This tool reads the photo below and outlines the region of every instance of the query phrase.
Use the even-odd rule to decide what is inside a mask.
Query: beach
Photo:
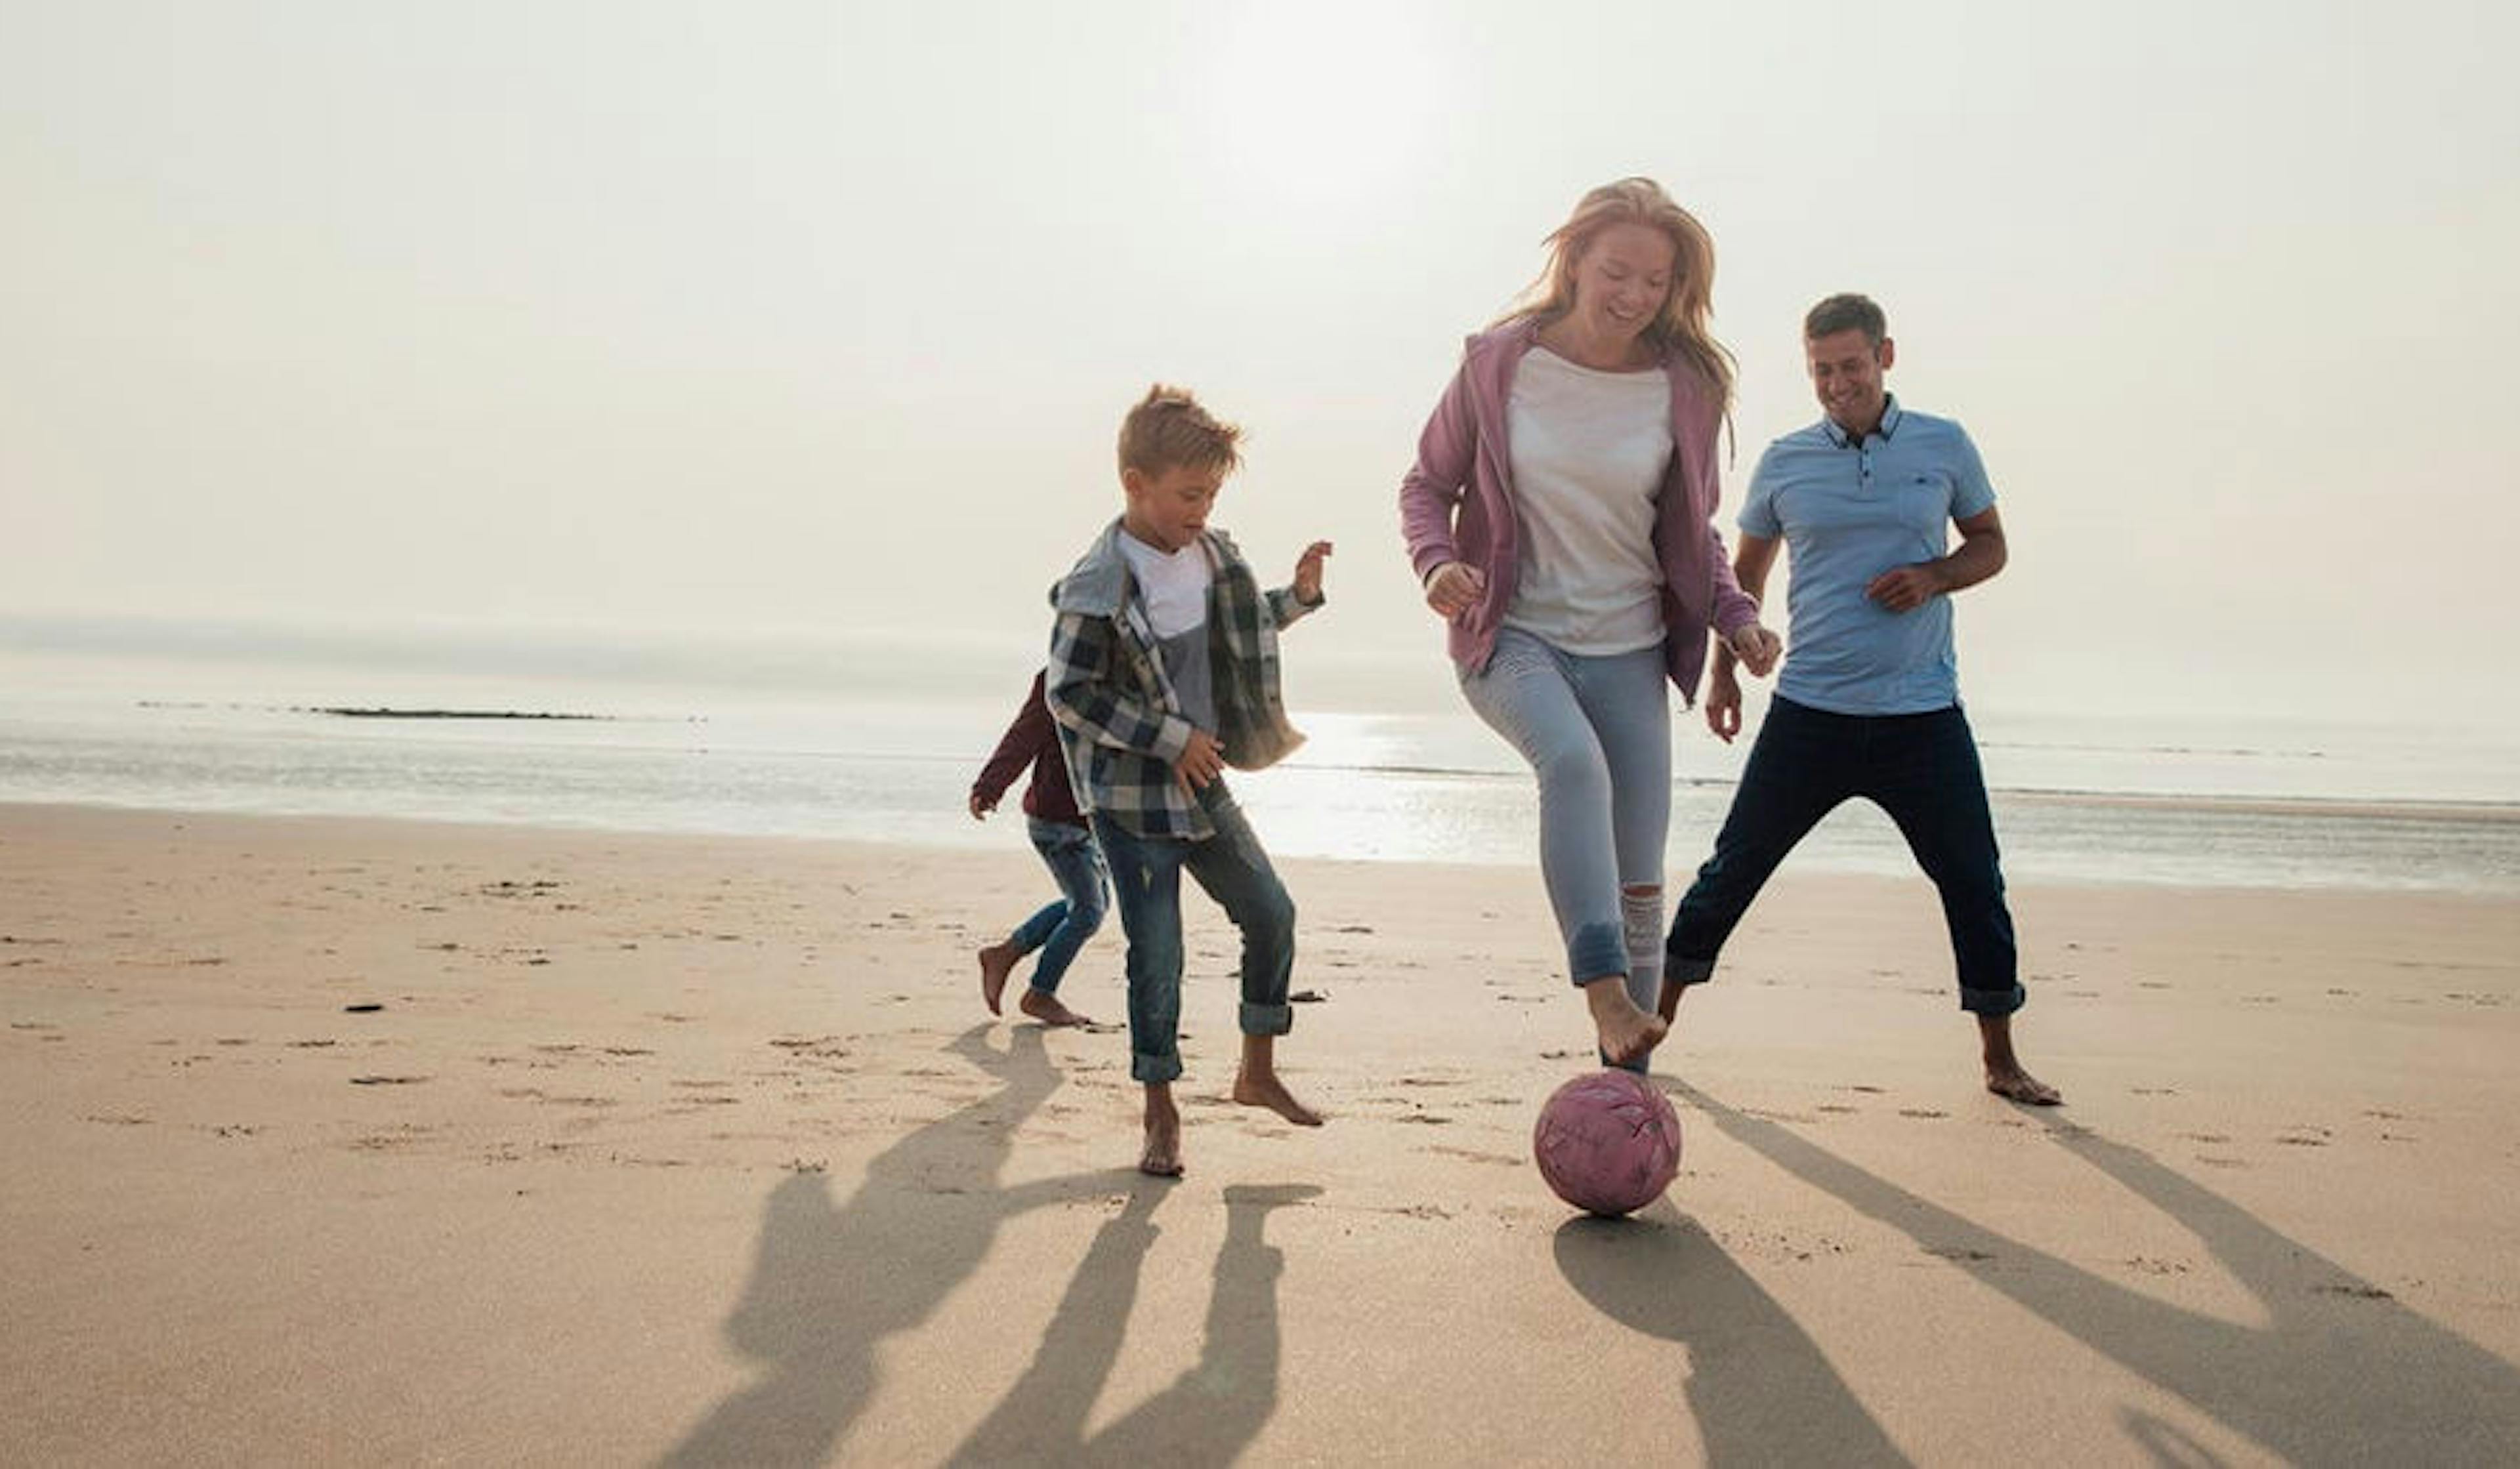
[[[1593,1061],[1535,871],[1508,867],[1286,860],[1300,917],[1296,1029],[1279,1050],[1289,1084],[1331,1117],[1317,1133],[1232,1104],[1234,936],[1212,906],[1190,899],[1185,1180],[1142,1179],[1124,1032],[1051,1031],[981,1007],[972,956],[1050,895],[1012,823],[999,849],[0,804],[0,1169],[6,1172],[0,1460],[19,1462],[1174,1463],[2509,1463],[2520,1450],[2520,1283],[2511,1274],[2520,1168],[2520,905],[2460,893],[2022,884],[2013,893],[2031,1002],[2018,1021],[2024,1059],[2068,1104],[2037,1112],[1985,1093],[1930,889],[1919,879],[1789,869],[1768,892],[1654,1063],[1686,1130],[1682,1174],[1666,1198],[1626,1222],[1580,1218],[1547,1192],[1528,1157],[1539,1101]],[[1116,922],[1085,949],[1061,998],[1107,1022],[1124,1015]]]

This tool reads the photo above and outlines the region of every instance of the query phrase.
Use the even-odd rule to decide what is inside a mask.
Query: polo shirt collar
[[[1904,418],[1904,413],[1894,394],[1885,394],[1885,409],[1881,420],[1874,432],[1886,440],[1893,438],[1900,423]],[[1845,448],[1851,445],[1851,435],[1833,420],[1824,415],[1821,424],[1834,447]]]

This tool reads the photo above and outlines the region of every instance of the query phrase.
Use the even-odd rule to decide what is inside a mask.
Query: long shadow
[[[1165,1186],[1141,1187],[1096,1236],[1023,1376],[953,1457],[954,1464],[1216,1464],[1234,1461],[1256,1438],[1276,1409],[1282,1350],[1277,1292],[1283,1255],[1262,1237],[1268,1212],[1320,1194],[1314,1185],[1232,1185],[1226,1189],[1227,1234],[1218,1256],[1200,1358],[1170,1385],[1100,1432],[1086,1436],[1085,1419],[1105,1385],[1124,1339],[1148,1248],[1158,1233],[1149,1217]]]
[[[2227,1270],[2258,1299],[2265,1324],[2239,1324],[2162,1302],[1977,1224],[1848,1162],[1777,1124],[1744,1115],[1683,1084],[1670,1084],[1721,1130],[1796,1177],[1912,1238],[2078,1339],[2279,1456],[2296,1463],[2510,1464],[2520,1461],[2520,1368],[2395,1302],[2387,1293],[2138,1150],[2045,1113],[2038,1114],[2057,1142],[2193,1232]],[[2201,1461],[2169,1448],[2159,1420],[2130,1420],[2130,1435],[2164,1463]]]
[[[1573,1219],[1559,1227],[1553,1240],[1556,1263],[1569,1283],[1606,1314],[1635,1330],[1687,1347],[1689,1358],[1685,1393],[1709,1464],[1899,1465],[1909,1463],[1808,1335],[1782,1307],[1697,1226],[1678,1217],[1667,1202],[1656,1205],[1648,1217],[1627,1220]]]
[[[983,1262],[1002,1224],[1027,1210],[1110,1185],[1107,1174],[1041,1180],[1008,1190],[997,1183],[1018,1125],[1061,1084],[1036,1029],[1015,1028],[1004,1054],[988,1046],[986,1025],[968,1031],[948,1047],[1003,1083],[996,1091],[910,1133],[872,1162],[863,1184],[836,1208],[823,1175],[798,1173],[780,1182],[767,1202],[754,1269],[725,1330],[737,1351],[764,1364],[761,1378],[716,1405],[660,1462],[670,1465],[823,1464],[880,1381],[876,1355],[884,1337],[912,1328],[932,1313]]]

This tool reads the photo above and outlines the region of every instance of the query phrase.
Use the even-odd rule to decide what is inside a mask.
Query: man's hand
[[[1775,632],[1756,622],[1736,631],[1728,641],[1729,647],[1753,677],[1765,677],[1774,669],[1782,651],[1782,641]]]
[[[1905,613],[1916,609],[1948,589],[1938,563],[1926,562],[1900,566],[1878,575],[1866,586],[1866,597],[1894,613]]]
[[[1448,619],[1456,618],[1475,606],[1485,592],[1486,578],[1482,571],[1465,563],[1455,561],[1442,564],[1425,582],[1425,601],[1431,609]]]
[[[986,816],[996,808],[997,800],[985,797],[976,791],[969,794],[968,806],[973,820],[984,820]]]
[[[1702,707],[1703,715],[1711,732],[1729,745],[1741,730],[1742,694],[1736,678],[1730,667],[1719,665],[1713,672]]]
[[[1297,600],[1307,605],[1319,603],[1323,599],[1324,562],[1333,552],[1332,542],[1318,540],[1307,547],[1297,561],[1291,587]]]
[[[1176,776],[1185,788],[1196,791],[1222,775],[1224,764],[1221,743],[1206,731],[1193,729],[1186,747],[1175,762]]]

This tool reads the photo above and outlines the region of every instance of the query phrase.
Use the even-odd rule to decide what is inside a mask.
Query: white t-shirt
[[[1166,641],[1204,625],[1207,613],[1207,594],[1212,576],[1205,553],[1196,542],[1168,554],[1143,541],[1124,529],[1118,539],[1137,582],[1155,636]]]
[[[1198,728],[1213,733],[1218,727],[1206,636],[1208,595],[1213,573],[1204,550],[1197,542],[1167,555],[1123,530],[1118,540],[1134,574],[1152,631],[1160,643],[1159,653],[1183,716]]]
[[[1660,598],[1662,577],[1652,542],[1658,498],[1674,448],[1670,425],[1671,387],[1665,371],[1604,372],[1582,367],[1537,345],[1519,361],[1506,410],[1508,457],[1520,535],[1516,591],[1503,620],[1571,652],[1597,655],[1630,651],[1658,644],[1664,635]]]

